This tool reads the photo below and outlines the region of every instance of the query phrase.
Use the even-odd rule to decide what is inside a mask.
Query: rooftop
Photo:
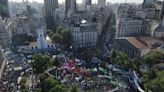
[[[117,38],[115,39],[126,40],[130,43],[135,47],[139,49],[146,49],[144,48],[149,47],[149,43],[150,45],[153,40],[153,38],[149,37],[119,37],[121,38]]]
[[[128,41],[134,46],[139,49],[143,49],[147,47],[148,46],[135,37],[128,37],[127,40]]]

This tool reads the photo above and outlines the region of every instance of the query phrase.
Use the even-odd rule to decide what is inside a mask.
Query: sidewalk
[[[5,59],[2,64],[0,68],[0,80],[1,80],[4,70],[6,63],[7,60]]]

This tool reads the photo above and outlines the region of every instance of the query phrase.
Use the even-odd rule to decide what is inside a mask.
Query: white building
[[[38,35],[37,37],[37,41],[35,42],[30,42],[29,45],[20,46],[19,49],[19,51],[28,51],[32,52],[44,50],[54,49],[55,48],[55,44],[53,43],[49,37],[45,37],[44,32],[42,28],[41,28],[37,30],[37,35]]]
[[[98,27],[97,23],[84,23],[79,25],[75,25],[71,28],[71,32],[73,37],[73,41],[74,47],[86,47],[95,46],[97,44],[98,36],[98,29],[97,25]]]
[[[36,42],[31,42],[29,45],[29,49],[32,50],[44,49],[53,48],[55,47],[51,40],[48,38],[47,40],[46,37],[44,35],[43,29],[38,29],[37,32],[38,35],[37,40]]]
[[[125,37],[134,36],[143,35],[148,33],[147,30],[149,28],[148,24],[144,19],[140,18],[121,18],[117,20],[116,29],[116,37]]]

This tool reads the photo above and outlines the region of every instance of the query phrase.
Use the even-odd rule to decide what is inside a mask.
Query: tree
[[[115,64],[117,64],[124,67],[128,69],[131,68],[131,63],[129,59],[127,54],[122,52],[114,51],[110,54],[110,56],[111,62]]]
[[[45,55],[39,54],[35,54],[33,57],[34,62],[31,63],[33,64],[31,64],[34,71],[34,73],[39,74],[43,73],[48,67],[48,65],[50,61],[50,57],[49,57]]]
[[[27,78],[26,77],[22,77],[21,82],[20,80],[21,89],[25,89],[26,88],[26,84]]]
[[[145,62],[147,64],[151,66],[155,64],[162,63],[164,63],[163,60],[164,62],[164,53],[163,53],[156,49],[152,50],[148,53],[149,54],[144,55],[143,59]]]
[[[57,43],[62,43],[63,37],[62,36],[58,34],[54,34],[52,37],[52,40],[56,42]]]
[[[50,38],[52,38],[54,34],[54,32],[50,29],[48,29],[47,33]]]
[[[65,92],[65,86],[61,84],[62,85],[56,85],[53,89],[52,87],[53,91],[50,90],[50,92]]]
[[[66,88],[65,85],[61,84],[56,80],[50,77],[48,77],[48,78],[44,80],[43,85],[44,83],[43,92],[65,92]]]
[[[132,68],[137,71],[139,72],[140,71],[140,67],[141,63],[137,60],[139,59],[134,59],[130,62],[132,62]]]
[[[72,35],[70,31],[64,31],[63,36],[63,44],[68,45],[70,45],[73,38],[72,39]]]
[[[128,69],[131,68],[129,67],[131,62],[130,61],[127,54],[126,54],[122,52],[116,52],[117,57],[116,58],[117,61],[116,61],[118,65],[120,65]]]
[[[59,82],[58,81],[53,79],[54,78],[49,77],[48,78],[44,80],[43,85],[44,83],[44,91],[48,92],[48,90],[49,90],[57,85],[59,85]]]
[[[28,89],[22,89],[19,91],[24,92],[28,92]]]
[[[41,88],[37,88],[36,87],[35,92],[42,92]]]
[[[57,92],[55,87],[54,87],[52,88],[51,88],[49,92]]]
[[[51,61],[53,66],[59,67],[60,64],[60,60],[59,62],[58,58],[53,58],[55,59],[51,59],[53,60]]]
[[[78,92],[77,87],[75,86],[73,86],[71,90],[71,92]]]
[[[61,26],[60,25],[57,29],[56,33],[62,35],[63,35],[65,31],[67,31],[65,27]]]
[[[163,92],[164,88],[163,84],[164,86],[164,76],[163,78],[164,74],[164,71],[158,71],[154,77],[153,75],[153,79],[151,79],[152,75],[153,74],[150,75],[146,74],[143,81],[144,81],[143,84],[144,82],[144,86],[146,90],[146,92],[148,92],[148,90],[151,90],[153,92]]]
[[[153,81],[151,81],[149,86],[150,88],[149,89],[153,92],[163,92],[164,90],[164,85],[163,87],[164,83],[164,77],[163,79],[161,78],[159,79],[158,78],[154,79]]]
[[[46,24],[48,29],[56,29],[54,27],[54,23],[53,16],[48,16],[44,19],[46,19]]]
[[[51,39],[57,43],[60,43],[61,45],[61,43],[65,45],[68,45],[69,46],[72,40],[72,36],[70,31],[63,26],[60,26],[56,29],[58,30],[52,31],[54,30],[48,30],[48,33]]]
[[[110,54],[111,63],[114,63],[116,60],[117,55],[115,51],[111,51],[113,52]]]

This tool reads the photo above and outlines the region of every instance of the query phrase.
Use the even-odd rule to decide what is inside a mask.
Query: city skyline
[[[143,3],[143,0],[106,0],[107,2],[116,3],[125,3],[123,2],[132,3]],[[35,1],[41,3],[45,2],[43,1],[45,0],[28,0],[31,1]],[[23,0],[9,0],[12,1],[21,2]],[[82,3],[83,0],[77,0],[77,3]],[[59,0],[59,3],[62,3],[66,0]],[[97,0],[92,0],[92,3],[97,3]]]
[[[0,92],[96,92],[154,92],[163,92],[164,88],[164,62],[164,0],[0,0]]]

